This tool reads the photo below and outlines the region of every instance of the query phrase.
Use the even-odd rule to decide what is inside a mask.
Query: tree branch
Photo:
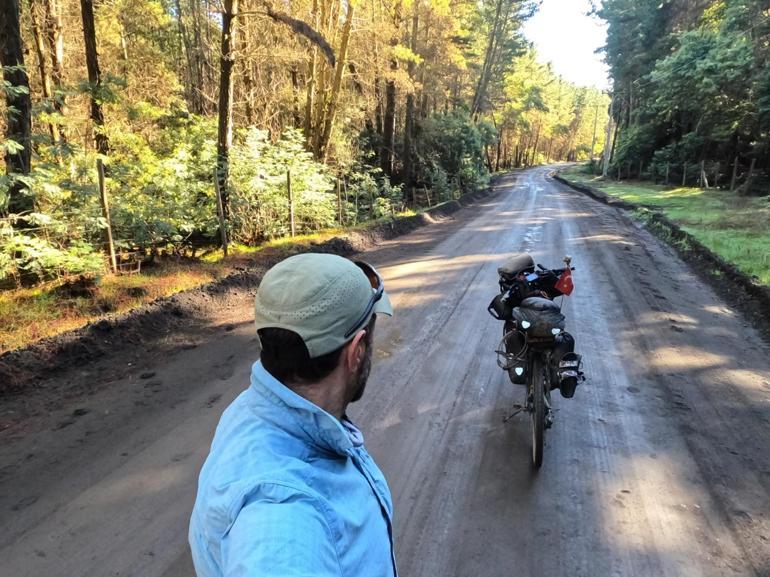
[[[254,15],[268,16],[276,22],[282,23],[290,28],[296,33],[304,37],[321,50],[330,66],[334,68],[336,64],[336,57],[333,49],[321,33],[317,31],[304,21],[292,17],[285,13],[275,10],[270,3],[265,1],[265,12],[241,12],[237,16]]]

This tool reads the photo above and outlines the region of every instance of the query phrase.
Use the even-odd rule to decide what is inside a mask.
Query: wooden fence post
[[[342,209],[341,190],[340,179],[338,175],[336,183],[337,195],[338,206],[339,222],[340,226],[344,226],[343,212]]]
[[[683,169],[682,186],[683,188],[686,184],[687,168],[687,164],[686,160],[683,164]]]
[[[219,184],[219,172],[217,167],[214,168],[214,181],[217,204],[217,209],[220,228],[221,241],[222,243],[224,256],[228,257],[228,240],[224,215],[221,191]]]
[[[703,160],[702,159],[700,167],[699,186],[702,188],[708,188],[708,182],[706,178],[705,171],[705,161]]]
[[[104,167],[102,159],[98,157],[97,164],[98,186],[103,217],[106,222],[106,227],[104,233],[105,239],[107,246],[110,266],[113,273],[117,273],[117,264],[111,226],[111,221],[105,179]]]
[[[669,171],[670,167],[669,162],[666,163],[665,176],[665,185],[669,185]]]
[[[371,188],[369,190],[369,198],[370,202],[369,211],[369,216],[370,220],[374,219],[374,194]]]
[[[730,189],[731,192],[734,191],[736,181],[739,158],[736,154],[736,156],[734,160],[731,180]]]
[[[291,237],[295,237],[295,226],[294,205],[294,201],[293,196],[291,179],[290,170],[287,170],[287,184],[289,207],[290,227],[290,231]]]
[[[750,166],[748,175],[747,180],[749,180],[752,178],[755,167],[756,161],[756,157],[752,158]]]

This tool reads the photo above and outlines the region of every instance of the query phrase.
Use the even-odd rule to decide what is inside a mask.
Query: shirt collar
[[[352,449],[363,445],[363,435],[345,415],[341,421],[311,402],[291,390],[276,379],[263,366],[260,360],[252,365],[251,382],[250,389],[274,405],[287,409],[287,414],[300,431],[307,440],[322,449],[343,455],[347,455]]]

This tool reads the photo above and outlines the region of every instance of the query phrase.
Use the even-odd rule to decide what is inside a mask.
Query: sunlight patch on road
[[[685,346],[672,347],[670,346],[659,347],[653,351],[653,356],[649,359],[649,363],[658,370],[692,370],[701,371],[707,368],[713,368],[727,365],[730,359],[722,355],[718,355],[695,347]]]
[[[421,286],[440,283],[442,275],[465,269],[470,265],[475,265],[500,261],[505,255],[484,253],[485,254],[474,254],[412,262],[394,267],[379,268],[385,282],[386,289],[389,293]]]
[[[603,526],[613,528],[605,533],[605,537],[618,551],[635,552],[654,550],[662,564],[663,573],[687,577],[698,577],[703,575],[704,564],[709,566],[724,564],[723,554],[734,551],[735,547],[728,533],[717,539],[710,539],[703,531],[703,526],[710,526],[715,532],[718,525],[710,523],[713,512],[709,498],[692,479],[692,474],[681,460],[677,452],[669,455],[659,454],[654,456],[642,455],[632,456],[622,467],[628,474],[616,479],[609,485],[606,497],[612,505],[604,509],[607,519]],[[692,545],[694,538],[700,543],[703,549],[717,552],[715,558],[692,559]],[[644,479],[644,483],[627,484],[623,479]],[[654,536],[654,543],[649,542],[650,535]],[[650,530],[640,530],[645,524]]]
[[[727,308],[723,306],[719,305],[707,305],[703,307],[703,310],[715,314],[731,318],[735,318],[735,313]]]
[[[618,244],[630,246],[634,246],[634,242],[630,242],[625,238],[618,235],[605,234],[596,235],[579,237],[575,237],[573,240],[577,241],[592,242],[610,242]]]
[[[373,434],[382,432],[403,423],[397,411],[390,411],[383,419],[376,423],[369,423],[367,427],[367,434]]]
[[[667,312],[657,312],[651,311],[640,315],[639,320],[636,320],[634,324],[641,327],[654,327],[657,331],[662,326],[669,325],[673,323],[687,325],[693,327],[698,326],[701,322],[691,316],[680,313],[665,311]]]
[[[110,482],[98,485],[82,495],[78,500],[86,499],[89,506],[108,505],[122,503],[129,503],[137,498],[160,493],[184,481],[189,474],[189,468],[180,464],[175,464],[150,470],[141,470],[131,474],[126,474]]]

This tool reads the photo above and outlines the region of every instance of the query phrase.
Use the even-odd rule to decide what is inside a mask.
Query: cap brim
[[[393,317],[393,308],[389,297],[387,292],[383,292],[381,298],[375,304],[373,308],[373,312],[377,314],[382,314]]]

